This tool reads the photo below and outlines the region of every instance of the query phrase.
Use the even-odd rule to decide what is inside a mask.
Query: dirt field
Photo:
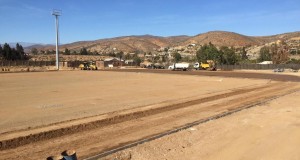
[[[115,154],[111,157],[123,158],[130,157],[131,160],[159,160],[163,159],[174,160],[183,160],[181,159],[198,160],[235,159],[252,160],[256,159],[273,160],[281,160],[285,159],[292,160],[300,160],[300,153],[298,149],[300,145],[300,92],[293,94],[274,100],[269,103],[253,108],[216,120],[192,127],[184,131],[161,138]]]
[[[72,119],[86,117],[115,111],[165,102],[224,91],[236,88],[267,83],[267,80],[232,79],[228,79],[216,77],[206,77],[175,75],[143,74],[138,72],[132,73],[100,72],[89,72],[74,71],[70,72],[49,72],[27,73],[0,74],[0,104],[1,108],[0,117],[0,133],[25,128],[39,126]]]
[[[266,74],[227,72],[177,72],[153,70],[121,70],[117,72],[99,71],[94,72],[84,71],[54,72],[24,73],[0,74],[0,95],[1,99],[0,104],[1,108],[0,117],[0,159],[44,159],[51,155],[56,155],[66,149],[75,149],[80,159],[87,158],[105,151],[141,140],[182,127],[193,122],[210,120],[214,117],[222,117],[233,112],[257,105],[264,101],[273,99],[299,90],[298,77]],[[146,155],[157,157],[154,151],[147,153],[140,155],[139,148],[120,153],[137,159],[152,159]],[[191,148],[191,152],[196,152],[197,147],[204,147],[195,143],[196,148]],[[171,155],[165,159],[173,159]],[[214,151],[213,145],[209,152]],[[183,133],[179,132],[174,135]],[[152,143],[160,143],[155,141]]]

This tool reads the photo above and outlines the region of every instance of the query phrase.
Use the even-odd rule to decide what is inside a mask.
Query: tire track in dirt
[[[280,84],[276,83],[263,86],[263,89],[259,89],[233,96],[229,96],[224,99],[216,99],[216,104],[210,101],[189,106],[185,106],[176,110],[170,110],[153,115],[151,115],[132,120],[114,124],[103,127],[96,128],[92,131],[86,130],[73,135],[66,135],[62,137],[51,139],[47,141],[41,141],[29,146],[24,146],[9,150],[5,150],[0,152],[5,159],[14,159],[18,158],[25,159],[41,159],[59,152],[65,149],[76,148],[76,150],[80,159],[87,158],[94,155],[115,149],[121,148],[125,146],[134,147],[130,144],[137,144],[137,142],[141,142],[161,137],[164,134],[170,134],[178,132],[172,129],[177,128],[178,131],[185,128],[194,123],[203,123],[213,119],[217,119],[226,116],[243,109],[259,104],[261,99],[268,100],[287,94],[294,91],[299,90],[299,86],[287,83]],[[32,150],[37,151],[32,155]],[[234,105],[230,103],[234,101]],[[18,156],[13,154],[18,153]]]
[[[245,95],[245,99],[240,100],[240,96],[226,102],[229,105],[224,105],[222,102],[217,104],[207,106],[190,108],[190,110],[183,110],[179,115],[178,113],[172,114],[172,112],[168,112],[165,117],[156,120],[156,124],[168,123],[171,121],[173,122],[179,119],[185,119],[189,118],[192,114],[196,114],[205,111],[211,110],[219,113],[215,115],[209,115],[206,117],[202,117],[202,119],[186,124],[182,126],[177,126],[176,129],[171,130],[155,135],[150,136],[134,141],[122,144],[118,146],[112,147],[109,149],[103,150],[100,154],[89,157],[84,157],[88,160],[99,159],[103,158],[103,160],[110,159],[109,155],[125,149],[137,146],[137,145],[157,139],[167,135],[175,133],[181,130],[186,129],[199,124],[207,122],[211,120],[218,119],[232,114],[267,102],[282,96],[296,92],[300,90],[299,86],[292,86],[288,84],[284,85],[249,94]]]
[[[189,101],[176,104],[168,105],[162,107],[134,112],[130,113],[122,114],[118,114],[107,118],[87,123],[76,125],[70,126],[63,128],[55,129],[33,134],[17,137],[10,139],[0,140],[0,150],[3,150],[15,148],[24,145],[50,139],[59,137],[65,135],[69,135],[75,133],[94,129],[110,125],[143,117],[157,114],[190,106],[198,104],[225,98],[232,96],[234,96],[253,91],[257,91],[262,90],[266,88],[270,88],[275,87],[279,84],[275,83],[272,83],[266,85],[252,88],[242,89],[235,90],[231,92],[214,95],[215,96],[206,97]]]

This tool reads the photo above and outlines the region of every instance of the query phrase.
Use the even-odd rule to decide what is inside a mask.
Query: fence
[[[17,66],[24,67],[36,67],[51,66],[55,66],[56,64],[56,62],[54,61],[0,61],[0,67],[19,67]],[[68,61],[70,62],[62,61],[64,62],[60,62],[60,66],[65,67],[78,67],[79,65],[80,64],[84,62],[78,61]]]
[[[23,66],[31,66],[36,67],[41,66],[39,67],[44,66],[53,66],[55,65],[55,61],[0,61],[0,67],[8,67]]]
[[[299,70],[300,68],[300,64],[267,64],[263,65],[259,64],[242,64],[238,65],[217,65],[217,69],[228,70],[238,70],[242,69],[249,70],[269,70],[279,68],[292,69]],[[57,62],[53,61],[0,61],[0,67],[15,67],[19,66],[26,67],[36,67],[51,66],[55,66]],[[79,65],[83,63],[83,61],[67,61],[69,62],[64,61],[59,65],[62,67],[70,67],[75,68],[79,66]],[[133,63],[131,64],[124,64],[121,66],[135,66],[137,65]]]
[[[270,70],[278,68],[290,69],[299,70],[300,68],[300,64],[262,64],[241,64],[239,65],[217,65],[218,70],[219,69],[226,70],[238,70],[242,69],[249,70]]]

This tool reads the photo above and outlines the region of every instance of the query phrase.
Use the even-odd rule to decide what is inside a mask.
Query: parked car
[[[272,71],[276,72],[284,72],[284,68],[277,68]]]

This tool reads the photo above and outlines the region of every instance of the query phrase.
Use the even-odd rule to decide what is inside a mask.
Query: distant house
[[[133,65],[134,64],[134,60],[126,60],[125,63],[127,65]]]
[[[118,67],[124,65],[124,60],[121,59],[121,60],[118,58],[112,57],[114,58],[108,58],[104,60],[104,66],[107,67],[110,65],[110,66],[113,65],[113,67]]]
[[[260,63],[257,64],[263,64],[264,65],[269,64],[273,64],[273,62],[271,61],[264,61]]]

